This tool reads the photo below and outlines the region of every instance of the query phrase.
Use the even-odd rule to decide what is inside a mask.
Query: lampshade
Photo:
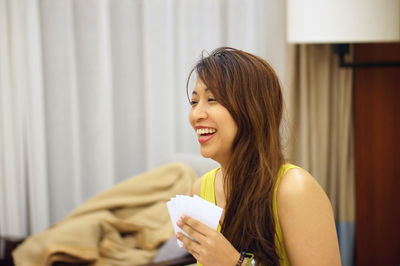
[[[287,38],[289,43],[347,43],[370,42],[381,42],[400,41],[400,0],[287,0]]]

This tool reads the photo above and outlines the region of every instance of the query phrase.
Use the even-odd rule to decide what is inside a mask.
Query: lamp
[[[334,51],[338,53],[341,66],[399,66],[400,62],[349,63],[345,62],[344,57],[348,50],[349,43],[384,42],[396,42],[400,41],[400,0],[287,0],[287,39],[289,43],[329,43],[334,44]]]

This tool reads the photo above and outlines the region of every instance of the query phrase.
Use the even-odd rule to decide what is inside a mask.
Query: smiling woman
[[[222,105],[217,102],[213,94],[199,78],[192,94],[191,104],[192,108],[189,115],[189,119],[192,126],[196,131],[200,145],[200,151],[203,156],[207,158],[211,158],[222,164],[225,164],[230,156],[232,143],[236,135],[237,129],[237,125],[227,109]]]
[[[177,225],[197,241],[195,241],[178,232],[177,237],[183,242],[186,249],[203,265],[239,265],[250,262],[254,254],[255,261],[264,265],[340,265],[340,257],[332,209],[329,199],[314,178],[306,171],[287,162],[283,157],[279,131],[282,116],[283,100],[279,81],[274,71],[266,61],[256,56],[233,48],[223,47],[215,50],[208,56],[200,60],[190,74],[188,80],[193,72],[197,72],[198,78],[190,99],[192,107],[189,116],[190,123],[197,133],[201,154],[218,162],[221,166],[206,174],[193,185],[192,192],[225,209],[216,232],[190,217],[182,216]]]

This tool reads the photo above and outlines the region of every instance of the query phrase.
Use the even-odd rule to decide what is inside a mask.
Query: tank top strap
[[[216,204],[215,195],[215,185],[214,187],[216,174],[220,167],[218,167],[206,173],[202,178],[200,196],[204,199],[214,204]]]
[[[214,187],[216,174],[220,167],[218,167],[208,172],[204,175],[203,175],[201,183],[200,197],[214,204],[215,205],[216,204],[215,195],[215,185]],[[219,232],[221,231],[221,227],[218,223],[217,231]],[[198,262],[197,263],[198,266],[202,266],[203,265]]]
[[[291,169],[295,168],[299,168],[298,166],[288,163],[286,163],[281,166],[274,186],[273,197],[273,209],[275,225],[276,235],[275,239],[275,243],[278,255],[280,256],[280,264],[281,266],[285,266],[290,265],[289,262],[286,250],[284,244],[283,239],[283,235],[279,220],[277,205],[277,192],[282,176],[283,176]]]

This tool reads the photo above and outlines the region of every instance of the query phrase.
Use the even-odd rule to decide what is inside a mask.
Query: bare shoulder
[[[292,168],[282,178],[277,191],[277,201],[279,218],[284,223],[284,219],[287,218],[291,219],[296,215],[312,215],[314,211],[324,211],[326,215],[333,218],[333,213],[330,201],[325,192],[313,176],[305,170],[301,168]]]
[[[286,250],[292,265],[340,265],[340,255],[333,212],[331,204],[328,197],[322,188],[313,176],[305,170],[300,168],[290,169],[282,178],[277,193],[277,203],[279,222],[281,226]]]
[[[301,168],[293,168],[288,171],[282,178],[278,188],[278,202],[285,203],[285,202],[290,203],[291,200],[295,200],[299,197],[312,196],[318,196],[323,198],[329,201],[326,194],[322,188],[316,180],[310,173],[305,170]]]
[[[201,188],[201,184],[203,177],[199,177],[201,178],[197,178],[193,184],[191,190],[191,196],[196,195],[200,196]]]

